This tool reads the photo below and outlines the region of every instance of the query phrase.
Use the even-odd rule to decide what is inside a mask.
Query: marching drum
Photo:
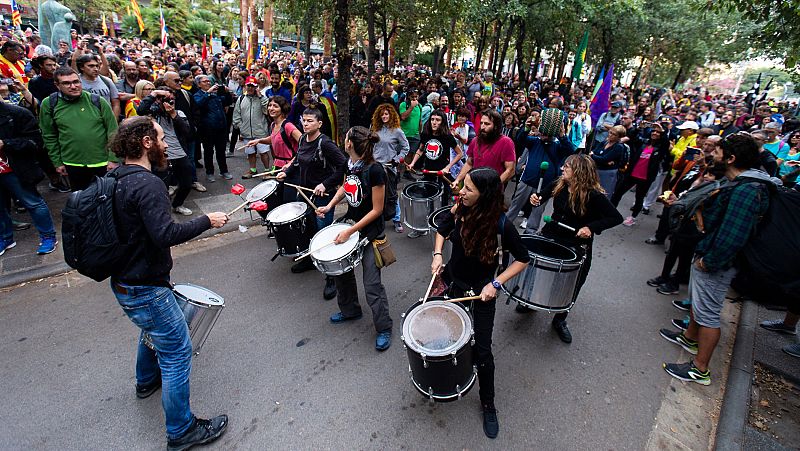
[[[349,228],[349,224],[337,223],[328,226],[318,231],[310,242],[309,249],[318,249],[310,255],[315,266],[319,271],[329,276],[337,276],[353,270],[362,260],[364,249],[368,242],[367,238],[360,239],[360,233],[354,232],[347,241],[341,244],[331,244],[339,233]]]
[[[428,218],[429,234],[430,235],[432,248],[435,249],[435,245],[437,229],[441,225],[442,217],[452,208],[452,204],[435,210]],[[446,264],[450,259],[452,251],[452,244],[450,240],[446,240],[442,250],[442,261]]]
[[[264,201],[270,206],[277,206],[279,202],[277,195],[278,182],[274,180],[269,180],[260,183],[250,190],[244,199],[250,203],[258,201]],[[269,209],[264,211],[258,211],[256,212],[265,220]]]
[[[574,248],[563,245],[551,239],[538,235],[524,234],[521,238],[528,250],[531,260],[525,269],[504,284],[503,289],[511,299],[529,308],[556,313],[569,311],[574,303],[574,296],[579,274],[585,258],[585,253],[582,248]]]
[[[427,302],[419,301],[411,306],[403,315],[402,333],[401,339],[407,352],[412,383],[419,392],[433,401],[445,402],[459,399],[471,389],[477,379],[477,368],[473,366],[472,349],[474,342],[474,333],[471,319],[464,308],[449,302],[443,301],[441,297],[430,297]]]
[[[309,234],[310,230],[307,226],[307,220],[314,220],[307,215],[309,207],[303,202],[291,202],[279,206],[275,208],[267,214],[267,225],[273,233],[275,237],[278,249],[278,255],[286,257],[293,257],[298,255],[308,249],[310,239]]]
[[[418,232],[428,232],[429,228],[428,221],[428,216],[437,209],[442,206],[442,196],[443,190],[442,186],[438,183],[426,181],[419,181],[408,185],[404,188],[400,197],[404,224],[411,229]]]
[[[176,284],[173,289],[176,300],[182,311],[186,320],[194,354],[198,354],[209,335],[225,305],[224,298],[210,290],[193,284]],[[151,349],[155,350],[151,337],[148,333],[143,333],[142,342]]]

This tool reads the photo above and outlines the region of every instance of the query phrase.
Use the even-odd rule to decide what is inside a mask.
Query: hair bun
[[[374,131],[370,131],[369,137],[368,138],[371,143],[376,143],[380,142],[380,138],[378,134]]]

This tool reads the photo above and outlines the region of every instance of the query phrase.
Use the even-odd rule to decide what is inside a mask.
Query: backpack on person
[[[60,98],[60,92],[56,92],[52,93],[48,96],[49,102],[49,109],[52,120],[56,125],[55,115],[55,111],[56,105]],[[100,98],[97,94],[89,93],[90,95],[91,102],[98,110],[98,111],[102,112],[102,106],[101,108]]]
[[[86,189],[71,193],[62,212],[62,244],[66,263],[81,274],[100,282],[113,275],[128,256],[131,245],[120,240],[114,215],[114,195],[118,180],[128,175],[146,171],[142,168],[120,176],[115,169],[103,177],[96,177]]]
[[[668,225],[670,234],[677,234],[689,237],[700,235],[702,233],[698,228],[695,222],[695,217],[698,210],[706,199],[718,192],[720,188],[720,181],[709,181],[689,189],[676,201],[669,207],[668,218]]]

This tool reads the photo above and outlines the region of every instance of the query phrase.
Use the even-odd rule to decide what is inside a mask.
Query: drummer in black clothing
[[[482,167],[471,170],[464,179],[464,185],[459,194],[459,200],[444,218],[437,232],[431,268],[434,274],[442,273],[443,280],[449,285],[447,294],[452,298],[480,295],[481,300],[473,304],[474,338],[473,356],[478,368],[479,389],[483,412],[485,434],[491,439],[497,436],[499,428],[494,401],[494,362],[491,347],[497,293],[503,283],[525,269],[530,259],[526,248],[511,221],[506,221],[502,187],[499,175],[494,169]],[[499,261],[498,248],[498,235],[503,250],[511,253],[516,261],[495,277]],[[445,239],[452,241],[452,256],[444,267],[442,253]]]
[[[327,205],[329,198],[325,193],[334,192],[342,181],[347,164],[345,155],[331,139],[320,132],[323,121],[322,111],[315,108],[308,108],[303,112],[302,119],[303,128],[305,133],[300,138],[298,151],[292,163],[283,167],[276,177],[277,181],[290,180],[300,186],[314,190],[313,202],[318,207]],[[309,222],[319,230],[333,223],[333,210],[321,217]],[[309,256],[291,267],[292,273],[301,273],[315,268]],[[331,276],[326,276],[326,282],[323,294],[325,300],[333,299],[336,295],[336,286]],[[303,201],[302,197],[298,194],[298,201]]]
[[[584,247],[586,257],[579,274],[573,299],[577,298],[581,288],[585,282],[591,265],[593,236],[622,223],[623,218],[606,196],[600,184],[595,165],[591,157],[581,154],[568,156],[562,167],[562,175],[542,191],[541,195],[533,194],[530,198],[532,205],[537,206],[553,197],[553,221],[546,223],[542,230],[542,234],[559,242],[574,247]],[[567,312],[555,314],[551,324],[561,340],[566,343],[571,343],[572,337],[566,322]],[[525,313],[531,310],[519,304],[516,312]],[[558,223],[573,227],[577,232],[564,228]]]
[[[375,347],[379,352],[390,348],[391,340],[392,320],[389,314],[387,293],[381,281],[381,270],[377,266],[373,243],[377,239],[384,239],[385,222],[382,216],[384,205],[386,175],[383,166],[374,160],[373,153],[374,146],[380,139],[378,134],[362,126],[357,126],[350,129],[345,138],[345,151],[349,157],[345,181],[327,205],[316,210],[318,217],[322,217],[332,211],[338,203],[346,198],[348,205],[348,210],[344,218],[354,221],[352,227],[338,234],[334,240],[337,244],[345,243],[352,234],[358,232],[370,241],[362,256],[363,280],[366,300],[372,311],[374,324],[377,334]],[[330,321],[336,324],[360,318],[362,313],[358,300],[357,286],[354,270],[334,277],[340,311],[330,316]]]
[[[429,121],[425,125],[420,137],[420,146],[414,156],[412,161],[408,166],[409,170],[413,170],[418,160],[424,155],[423,169],[434,173],[424,174],[423,180],[436,183],[443,187],[442,200],[442,206],[450,205],[452,196],[450,170],[453,165],[460,161],[463,155],[462,148],[450,131],[445,113],[440,110],[432,111]],[[422,235],[422,232],[413,231],[408,234],[409,238],[415,238]],[[455,155],[451,158],[451,150],[455,150]],[[442,172],[442,176],[437,175],[438,170]]]

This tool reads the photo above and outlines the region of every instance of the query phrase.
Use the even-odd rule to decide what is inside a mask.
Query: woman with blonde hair
[[[134,98],[127,102],[124,113],[126,118],[137,116],[137,108],[139,107],[141,100],[155,90],[155,86],[152,82],[145,80],[140,80],[135,84],[134,91]]]
[[[591,265],[592,255],[592,247],[594,236],[623,222],[623,218],[606,196],[601,184],[593,159],[584,154],[575,154],[566,158],[562,168],[562,175],[543,190],[541,194],[534,194],[529,198],[532,205],[537,206],[553,198],[553,221],[546,223],[542,230],[542,235],[565,245],[575,248],[581,248],[586,257],[579,273],[573,300],[577,298],[581,288],[585,282]],[[566,343],[571,343],[572,337],[567,325],[566,320],[568,314],[564,312],[555,315],[552,321],[552,326],[561,340]],[[518,304],[516,312],[525,313],[531,311],[525,307]],[[574,231],[560,225],[570,226]]]
[[[397,193],[397,188],[399,177],[398,170],[410,148],[408,141],[400,126],[400,117],[392,104],[381,104],[376,109],[371,119],[371,130],[377,133],[381,140],[374,145],[374,157],[376,161],[384,166],[387,175],[386,190],[386,201],[389,211],[384,212],[385,219],[389,214],[394,213],[392,217],[395,232],[402,233],[405,231],[401,222],[400,209]]]

